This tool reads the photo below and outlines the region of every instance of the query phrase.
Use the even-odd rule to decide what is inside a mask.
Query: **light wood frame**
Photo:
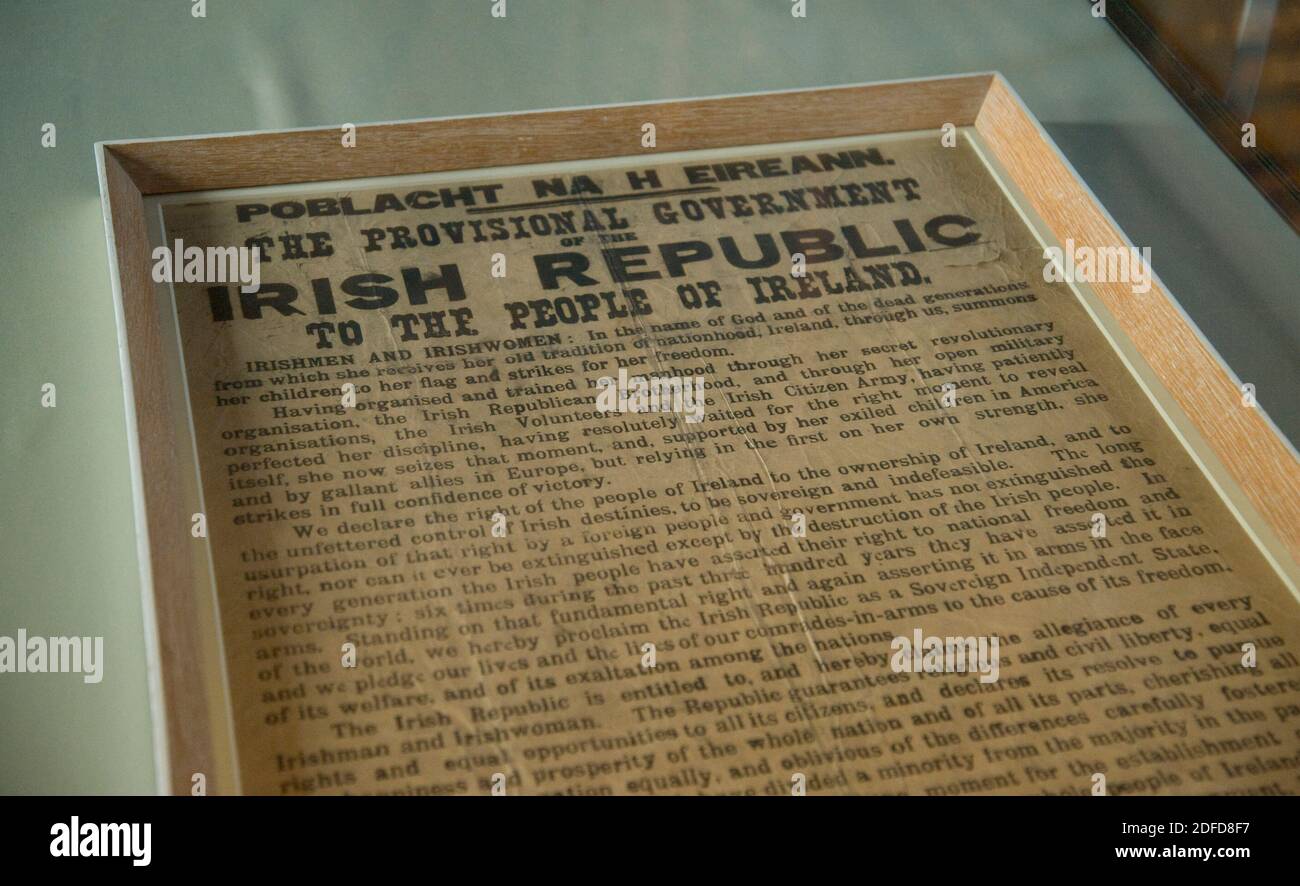
[[[153,678],[163,720],[155,734],[163,738],[161,789],[188,795],[193,772],[214,772],[215,759],[205,676],[193,651],[204,643],[193,595],[177,590],[196,586],[189,513],[184,513],[181,445],[174,432],[177,416],[164,368],[164,330],[156,308],[144,198],[164,194],[683,151],[941,128],[971,126],[1052,237],[1098,246],[1130,245],[1000,74],[983,74],[762,94],[357,126],[356,147],[339,151],[339,127],[173,139],[119,141],[96,144],[119,321],[136,486],[145,600],[153,599],[146,633],[156,640]],[[1300,562],[1300,462],[1260,409],[1242,408],[1240,386],[1157,280],[1139,301],[1124,283],[1093,283],[1098,296],[1292,559]],[[657,125],[657,148],[640,146],[641,125],[649,119]],[[231,786],[209,785],[209,793]]]

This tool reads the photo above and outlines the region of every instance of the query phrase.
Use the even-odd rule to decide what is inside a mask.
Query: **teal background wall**
[[[808,18],[792,19],[789,0],[508,0],[508,17],[492,19],[489,0],[207,0],[207,18],[191,17],[191,0],[0,0],[0,458],[0,634],[103,635],[107,652],[104,682],[86,686],[77,675],[0,675],[0,793],[136,793],[154,790],[139,588],[118,349],[92,145],[97,140],[323,125],[766,90],[992,70],[1003,72],[1135,244],[1152,247],[1155,270],[1243,381],[1256,383],[1260,402],[1294,441],[1300,433],[1299,240],[1103,21],[1080,0],[807,0]],[[41,384],[57,384],[58,408],[40,408]],[[57,125],[57,148],[40,147],[41,125]]]

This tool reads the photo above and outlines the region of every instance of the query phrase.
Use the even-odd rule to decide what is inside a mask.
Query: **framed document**
[[[1300,611],[1296,599],[1300,474],[1294,453],[1152,275],[1149,252],[1127,240],[997,73],[783,93],[295,131],[104,143],[97,147],[126,371],[162,788],[177,793],[595,794],[706,793],[1289,793],[1300,770]]]

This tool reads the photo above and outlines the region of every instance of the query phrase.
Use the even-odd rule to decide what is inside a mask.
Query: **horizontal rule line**
[[[467,209],[467,214],[478,214],[521,209],[581,204],[611,202],[696,193],[717,192],[719,188],[711,186],[696,186],[686,188],[641,192],[629,194],[592,197],[581,197],[544,201],[528,202],[497,206],[476,207]]]

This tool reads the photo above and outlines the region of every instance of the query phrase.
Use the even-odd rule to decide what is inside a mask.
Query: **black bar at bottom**
[[[6,862],[92,870],[350,875],[384,880],[408,869],[432,877],[499,876],[519,871],[529,877],[676,878],[716,871],[732,878],[750,871],[769,882],[785,866],[799,879],[887,870],[924,878],[940,872],[1082,872],[1115,866],[1145,871],[1200,869],[1226,872],[1254,862],[1287,863],[1297,807],[1284,798],[1163,797],[1159,798],[834,798],[809,796],[763,801],[720,798],[585,801],[521,797],[429,798],[13,797],[0,799],[6,825],[1,843]],[[142,865],[145,830],[102,826],[148,823],[148,865]],[[69,842],[74,825],[79,835],[74,857]],[[86,857],[89,850],[113,851],[118,855]]]

